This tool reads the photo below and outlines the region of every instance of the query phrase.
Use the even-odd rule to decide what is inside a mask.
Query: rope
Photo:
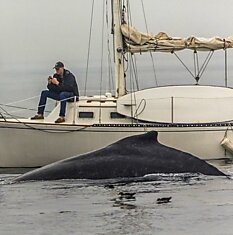
[[[129,69],[130,76],[129,74],[130,78],[130,82],[131,96],[131,105],[133,101],[132,92],[132,88],[133,90],[132,85],[133,80],[132,77],[132,55],[128,54],[127,55],[128,59],[127,60],[125,59],[127,63],[127,68],[126,66],[125,71],[126,73]],[[127,15],[128,27],[133,25],[131,12],[130,7],[130,3],[128,0],[126,3],[127,6],[125,8],[127,9]],[[133,111],[131,107],[131,117],[133,117]],[[124,1],[124,5],[125,7],[125,2]]]
[[[176,57],[187,70],[191,75],[195,80],[195,77],[191,71],[179,57],[175,52],[174,50],[172,53],[172,55],[173,53]]]
[[[12,105],[15,104],[20,103],[22,102],[31,100],[40,97],[38,96],[32,96],[34,97],[27,98],[20,100],[19,100],[12,102],[4,104],[0,103],[0,106],[2,106],[10,108],[21,109],[19,110],[11,111],[11,113],[21,112],[25,110],[32,111],[36,111],[36,109],[27,108],[19,106]],[[5,119],[2,114],[1,112],[0,115],[3,116],[1,117]],[[18,116],[16,117],[23,118],[25,117]],[[50,111],[45,111],[48,112]],[[6,114],[8,113],[3,113]]]
[[[194,68],[194,74],[196,78],[197,76],[198,72],[197,74],[197,70],[196,67],[197,69],[195,55],[196,51],[195,50],[193,54]]]
[[[105,22],[104,20],[105,16],[104,11],[105,7],[104,6],[105,4],[104,3],[105,1],[103,0],[102,10],[103,8],[102,15],[102,29],[101,36],[102,34],[101,43],[101,56],[100,65],[101,69],[100,74],[100,87],[99,92],[100,98],[101,100],[102,91],[103,75],[103,56],[104,40],[104,22]],[[99,111],[99,123],[101,123],[101,115],[102,117],[101,113],[102,109],[101,111],[101,102],[100,100]]]
[[[72,132],[81,131],[91,126],[93,125],[89,125],[85,126],[82,128],[66,131],[65,130],[63,131],[58,131],[54,130],[52,131],[39,128],[37,128],[31,125],[21,121],[15,116],[14,116],[9,113],[3,108],[0,105],[0,109],[2,110],[9,116],[13,119],[14,119],[19,123],[30,129],[31,129],[47,133],[57,133],[61,134],[68,133]],[[8,121],[3,117],[6,122]]]
[[[87,85],[88,75],[89,65],[90,49],[91,44],[92,32],[93,21],[94,9],[94,0],[92,1],[92,5],[91,16],[90,22],[91,20],[90,25],[89,37],[88,48],[87,57],[86,72],[85,84],[84,89],[84,94],[86,97]]]
[[[196,84],[198,84],[200,78],[199,75],[200,74],[199,63],[197,51],[195,49],[194,54],[194,62],[195,76]]]
[[[137,90],[141,89],[139,87],[139,78],[138,74],[137,67],[136,55],[127,53],[129,54],[127,54],[128,59],[125,58],[126,64],[125,71],[123,72],[127,72],[129,68],[133,70],[134,77],[137,89]],[[127,7],[124,7],[124,9],[128,9],[127,19],[128,23],[128,26],[132,25],[132,18],[130,8],[130,4],[128,0],[127,3]],[[156,86],[158,86],[156,75],[155,67],[154,62],[152,57],[153,68],[154,73],[155,77]],[[130,83],[131,82],[133,82],[133,80],[130,76]],[[144,10],[144,14],[145,22],[146,20],[145,13],[145,11]],[[146,23],[146,27],[148,32],[147,22]],[[130,75],[131,77],[132,76],[131,71],[130,70]],[[130,63],[127,61],[131,60],[130,61]],[[151,55],[152,56],[152,52]],[[130,66],[128,65],[130,64]],[[143,6],[143,3],[142,4]]]
[[[12,102],[6,104],[6,105],[10,105],[23,102],[26,101],[34,99],[40,97],[38,96],[33,96],[33,97],[22,99],[24,100],[19,100]]]
[[[100,75],[100,90],[99,88],[100,92],[100,98],[102,94],[102,90],[103,74],[103,56],[104,40],[104,0],[103,0],[103,4],[102,9],[103,9],[102,14],[102,24],[101,39],[101,52],[100,67],[101,68]]]
[[[139,104],[135,112],[134,118],[138,118],[139,115],[145,110],[146,106],[146,99],[142,99]],[[144,102],[144,105],[141,111],[141,112],[138,113],[138,111],[143,102]]]
[[[226,48],[224,49],[225,53],[225,86],[228,87],[228,60],[227,53],[227,49]]]
[[[196,51],[194,51],[194,70],[195,74],[192,73],[192,72],[185,64],[181,59],[175,52],[175,51],[172,52],[181,63],[191,75],[197,82],[198,84],[198,82],[202,76],[206,69],[213,55],[214,51],[212,50],[211,49],[207,56],[205,60],[200,69],[199,68],[199,61],[198,56]]]
[[[0,102],[0,106],[9,107],[7,108],[11,108],[22,109],[19,111],[27,110],[32,111],[36,111],[36,109],[35,108],[31,109],[33,108],[28,108],[17,106],[5,104],[1,104]]]
[[[203,74],[206,69],[206,68],[209,63],[209,62],[213,55],[214,51],[211,50],[208,54],[200,70],[200,72],[197,76],[200,78],[201,78]]]
[[[136,101],[135,93],[133,91],[133,83],[132,79],[133,81],[132,76],[133,78],[132,71],[132,59],[130,59],[129,64],[130,80],[130,87],[131,91],[130,95],[131,107],[131,121],[133,125],[133,101],[137,102]],[[134,97],[133,95],[134,93]]]
[[[196,57],[196,64],[198,73],[196,77],[196,78],[197,83],[200,77],[199,72],[200,74],[199,61],[198,53],[197,52],[195,53]]]
[[[108,70],[109,84],[109,88],[108,88],[110,92],[114,89],[114,82],[113,75],[112,60],[110,45],[110,40],[109,33],[107,33],[107,42],[108,58]],[[109,21],[108,11],[109,7],[108,8],[109,0],[106,0],[106,18],[107,32],[110,32],[110,28]]]
[[[4,111],[4,114],[6,114],[11,117],[14,117],[14,119],[17,118],[24,118],[26,117],[14,116],[8,112],[4,109],[3,110],[2,106],[7,107],[21,109],[16,111],[11,111],[11,113],[13,113],[20,112],[25,110],[32,111],[36,111],[36,109],[27,108],[23,107],[16,106],[5,104],[0,104],[0,108]],[[61,101],[65,101],[69,100],[73,98],[75,98],[75,96],[67,98],[66,98],[62,100],[58,100]],[[47,105],[41,105],[37,107],[43,107]],[[1,116],[3,117],[2,113],[0,113]],[[28,99],[23,99],[25,100],[29,100],[30,98]],[[17,103],[18,101],[16,102],[11,102],[13,103]],[[52,112],[50,111],[44,111],[47,112]]]
[[[158,86],[158,83],[156,74],[156,70],[155,65],[154,58],[151,51],[149,51],[152,63],[153,68],[153,72],[156,86]],[[145,22],[147,33],[149,33],[147,21],[145,11],[143,0],[141,0],[141,1],[143,12]]]
[[[137,69],[136,56],[135,55],[131,55],[132,64],[133,66],[133,70],[135,78],[135,81],[136,85],[138,91],[139,89],[139,84],[138,73]]]

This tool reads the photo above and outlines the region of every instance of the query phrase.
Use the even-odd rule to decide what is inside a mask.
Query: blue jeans
[[[60,112],[59,116],[65,116],[66,106],[67,99],[74,96],[73,92],[66,92],[66,91],[59,93],[59,94],[52,91],[47,90],[43,90],[41,93],[40,99],[38,107],[38,114],[44,114],[45,107],[47,100],[47,98],[50,98],[59,101],[61,101],[60,106]]]

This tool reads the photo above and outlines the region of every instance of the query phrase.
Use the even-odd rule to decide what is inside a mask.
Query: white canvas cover
[[[186,49],[190,49],[198,51],[206,51],[222,49],[233,48],[233,37],[222,38],[218,37],[206,38],[195,37],[193,36],[187,38],[173,37],[168,36],[165,32],[161,32],[157,34],[146,33],[142,33],[138,31],[134,28],[126,24],[122,24],[121,29],[128,51],[133,53],[137,53],[149,51],[170,52]]]

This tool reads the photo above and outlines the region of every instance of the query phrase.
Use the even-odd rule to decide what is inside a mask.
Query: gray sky
[[[0,83],[4,83],[3,79],[8,79],[14,82],[23,77],[25,83],[35,79],[37,88],[33,91],[37,92],[46,84],[43,82],[47,76],[53,72],[52,68],[55,62],[59,60],[64,61],[68,68],[78,74],[79,83],[82,88],[85,74],[84,69],[86,64],[89,26],[92,0],[0,0],[0,27],[1,31],[0,42],[0,74],[1,78]],[[233,5],[233,0],[223,0],[221,1],[213,0],[144,0],[144,4],[149,30],[151,32],[165,31],[168,35],[186,37],[193,35],[204,37],[218,36],[223,37],[233,35],[232,11]],[[90,63],[96,68],[100,65],[101,32],[102,10],[103,1],[95,0],[94,28],[95,40],[93,40]],[[146,31],[141,5],[141,0],[131,0],[131,6],[132,16],[135,27],[142,31]]]

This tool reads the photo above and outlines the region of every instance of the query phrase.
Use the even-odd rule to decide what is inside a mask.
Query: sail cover
[[[210,38],[204,38],[196,37],[192,36],[187,38],[171,37],[165,33],[161,32],[157,34],[146,33],[142,33],[138,31],[134,28],[126,24],[121,24],[121,30],[123,35],[127,50],[132,53],[138,53],[150,51],[167,52],[172,52],[185,49],[191,49],[197,51],[206,51],[233,48],[233,36],[225,38],[216,37]]]

